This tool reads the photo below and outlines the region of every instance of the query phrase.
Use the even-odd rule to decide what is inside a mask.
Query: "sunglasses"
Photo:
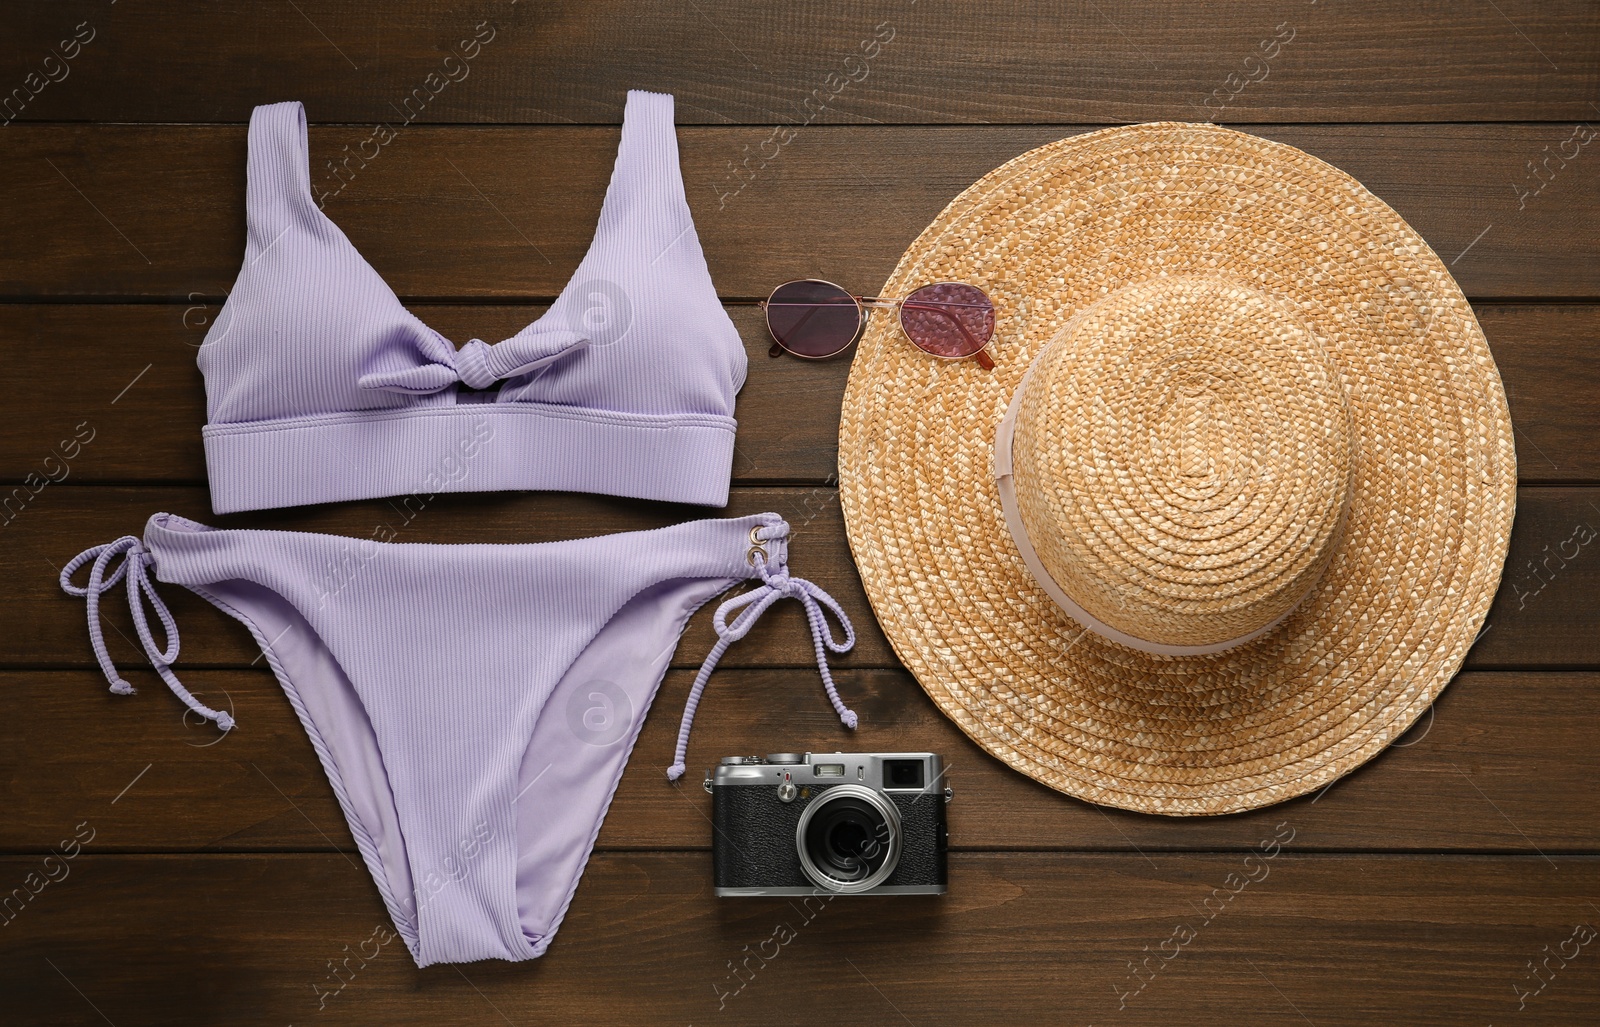
[[[996,320],[993,302],[979,287],[959,282],[938,282],[921,287],[902,300],[855,296],[836,284],[820,280],[807,279],[787,282],[777,287],[761,305],[775,344],[768,354],[774,358],[784,352],[806,359],[825,359],[841,353],[855,341],[865,323],[868,309],[895,310],[902,332],[919,349],[941,359],[975,358],[986,370],[995,364],[985,351],[993,335]]]

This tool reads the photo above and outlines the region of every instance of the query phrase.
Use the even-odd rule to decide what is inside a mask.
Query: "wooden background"
[[[1600,7],[1584,0],[780,4],[232,1],[8,4],[0,31],[0,89],[27,101],[0,131],[0,339],[6,368],[0,478],[28,500],[0,524],[0,896],[56,876],[0,925],[0,1019],[7,1023],[1590,1024],[1600,1019]],[[1109,123],[1213,119],[1294,144],[1352,173],[1406,217],[1446,261],[1473,302],[1508,387],[1516,429],[1521,488],[1505,582],[1465,672],[1394,749],[1318,796],[1247,815],[1181,821],[1103,810],[1036,786],[971,746],[900,668],[877,630],[849,558],[831,481],[846,360],[820,364],[766,358],[757,300],[780,280],[818,274],[865,292],[886,278],[898,255],[943,204],[989,168],[1042,143]],[[456,341],[504,338],[528,321],[565,283],[592,235],[629,86],[675,92],[687,189],[710,267],[751,355],[729,514],[775,509],[797,525],[794,565],[844,602],[862,631],[835,673],[864,726],[844,733],[817,686],[802,616],[782,607],[730,653],[700,717],[691,764],[727,753],[848,746],[945,754],[955,792],[950,894],[942,900],[852,900],[808,911],[780,901],[717,901],[710,894],[708,800],[693,769],[682,788],[661,777],[693,668],[712,640],[706,611],[680,646],[564,925],[546,958],[521,964],[438,966],[419,972],[396,942],[372,955],[374,929],[388,922],[313,751],[241,627],[181,589],[164,590],[184,633],[180,677],[244,726],[219,742],[210,726],[188,719],[127,641],[133,634],[123,600],[107,601],[111,650],[141,693],[110,696],[89,654],[82,603],[57,591],[56,570],[74,554],[168,510],[216,523],[366,534],[400,522],[383,500],[215,519],[206,500],[195,353],[244,250],[245,124],[255,104],[304,101],[314,184],[334,186],[324,162],[355,149],[378,121],[400,126],[399,106],[460,40],[493,33],[472,62],[326,203],[327,212],[408,303]],[[440,496],[402,530],[408,541],[537,541],[664,524],[704,512],[683,507],[558,494]],[[1294,833],[1257,879],[1207,921],[1203,904],[1265,839]],[[59,442],[93,431],[64,478],[33,493],[24,483],[61,475]],[[775,156],[763,142],[782,123],[805,124]],[[1262,41],[1292,36],[1262,74]],[[862,42],[893,33],[865,65]],[[92,833],[76,858],[50,857]]]

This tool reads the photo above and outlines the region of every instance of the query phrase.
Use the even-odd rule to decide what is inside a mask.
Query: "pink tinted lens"
[[[986,345],[994,330],[995,314],[992,302],[983,291],[974,286],[958,283],[939,283],[918,288],[901,304],[900,319],[904,331],[914,344],[928,353],[943,357],[957,358],[971,356]]]
[[[817,358],[835,355],[851,345],[861,325],[861,309],[849,293],[834,284],[817,281],[796,281],[779,286],[769,298],[766,308],[768,327],[775,340],[787,350],[800,356]]]

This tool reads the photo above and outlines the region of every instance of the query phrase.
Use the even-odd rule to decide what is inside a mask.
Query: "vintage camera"
[[[828,893],[940,895],[947,891],[945,805],[953,795],[944,782],[941,757],[930,753],[784,753],[726,758],[705,778],[705,788],[713,797],[713,848],[715,892],[719,896],[780,896]]]

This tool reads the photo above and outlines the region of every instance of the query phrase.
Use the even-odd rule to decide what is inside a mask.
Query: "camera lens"
[[[890,826],[882,812],[861,798],[847,796],[829,802],[825,796],[821,801],[826,807],[813,816],[806,832],[805,847],[812,860],[829,879],[845,883],[855,883],[867,878],[882,865],[889,852]]]
[[[803,870],[817,884],[832,891],[851,892],[874,888],[892,874],[897,863],[901,844],[898,811],[879,793],[857,785],[842,785],[827,789],[806,808],[797,827],[797,845]]]
[[[849,867],[853,862],[869,860],[874,851],[872,835],[868,825],[854,817],[836,822],[827,835],[827,848],[833,865]]]
[[[833,804],[829,811],[815,821],[807,840],[813,857],[822,863],[832,876],[849,881],[859,880],[876,868],[886,854],[887,824],[882,816],[859,800],[847,799]]]

